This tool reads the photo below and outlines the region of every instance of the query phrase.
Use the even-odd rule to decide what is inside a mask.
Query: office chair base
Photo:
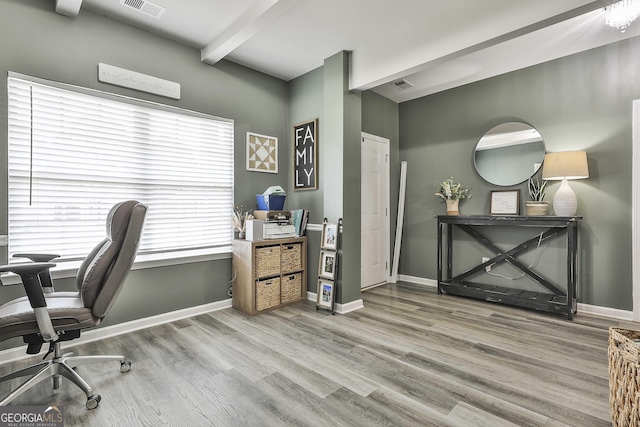
[[[0,406],[5,406],[12,400],[37,384],[51,376],[53,379],[53,389],[57,390],[60,386],[61,377],[65,377],[70,380],[84,392],[87,397],[86,408],[93,409],[99,405],[101,399],[100,395],[93,393],[93,389],[89,385],[75,370],[76,367],[89,364],[111,361],[120,362],[120,372],[128,372],[131,366],[131,362],[120,355],[73,356],[73,353],[68,353],[60,356],[60,345],[56,342],[53,359],[48,360],[6,375],[0,378],[0,383],[14,379],[28,376],[32,377],[14,390],[0,402]]]

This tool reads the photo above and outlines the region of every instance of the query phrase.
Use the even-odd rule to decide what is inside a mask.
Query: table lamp
[[[556,216],[574,216],[577,209],[577,198],[574,192],[568,184],[568,180],[575,179],[583,179],[589,177],[587,157],[585,151],[571,151],[567,152],[549,153],[545,155],[543,166],[542,180],[562,180],[561,186],[557,191],[553,200],[553,207]]]

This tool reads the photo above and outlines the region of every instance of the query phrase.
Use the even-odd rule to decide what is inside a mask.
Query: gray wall
[[[396,229],[400,175],[399,144],[399,105],[396,103],[372,91],[366,91],[362,93],[362,131],[370,134],[389,139],[390,143],[389,157],[390,167],[390,202],[389,223],[391,235],[390,238],[390,261],[393,262],[393,255]]]
[[[92,13],[83,9],[76,20],[54,13],[55,2],[50,0],[3,0],[0,6],[0,75],[6,76],[9,71],[135,97],[233,119],[235,123],[235,202],[255,208],[255,196],[271,185],[287,186],[291,153],[288,149],[288,96],[287,83],[241,66],[224,61],[213,67],[199,62],[199,51]],[[123,291],[108,318],[108,325],[225,299],[231,278],[231,259],[133,271]],[[104,84],[97,82],[97,66],[101,62],[181,83],[182,100],[173,100]],[[247,131],[278,137],[280,142],[280,174],[269,174],[245,171],[245,135]],[[0,106],[0,164],[6,165],[7,139],[7,107],[4,101]],[[0,176],[0,234],[7,233],[6,172]],[[0,304],[21,292],[17,288],[0,294]],[[73,288],[72,280],[62,281],[59,288]],[[6,83],[0,86],[0,98],[6,99]],[[154,304],[149,304],[151,294]]]
[[[323,66],[289,82],[289,130],[295,124],[318,118],[320,128],[318,132],[319,148],[324,144],[324,135],[322,131],[322,124],[324,123],[323,108],[324,79]],[[287,190],[287,205],[289,209],[303,208],[309,210],[310,214],[309,223],[316,224],[322,223],[324,216],[324,194],[325,188],[322,182],[324,175],[321,170],[325,158],[321,155],[318,160],[317,167],[320,172],[317,177],[320,184],[316,190],[293,191],[293,179],[290,180]],[[307,231],[307,246],[308,260],[307,289],[313,293],[317,292],[318,266],[320,249],[321,232]],[[292,129],[286,143],[293,146]]]
[[[460,205],[461,214],[487,214],[489,210],[489,191],[501,188],[487,184],[476,173],[473,166],[473,148],[485,131],[500,123],[514,120],[530,123],[543,134],[548,152],[586,149],[589,161],[590,178],[569,183],[578,196],[578,214],[584,216],[580,229],[580,281],[578,293],[579,302],[627,310],[632,310],[631,211],[632,100],[640,97],[640,63],[636,55],[640,49],[640,38],[635,38],[408,102],[400,104],[400,159],[408,161],[407,212],[400,267],[401,274],[436,279],[436,226],[434,215],[446,213],[444,205],[434,194],[439,183],[449,176],[472,188],[473,197]],[[540,260],[541,271],[550,270],[552,276],[561,276],[562,269],[554,258],[554,251],[561,253],[562,245],[556,241]],[[479,262],[480,253],[461,248],[461,263]],[[547,191],[547,199],[551,200],[560,183],[554,182]],[[502,238],[506,244],[517,238],[512,231]],[[515,187],[527,194],[525,184]]]
[[[332,167],[343,167],[354,185],[340,190],[352,194],[357,190],[356,196],[348,196],[357,201],[357,207],[350,208],[359,215],[359,193],[360,177],[359,169],[360,157],[358,118],[350,120],[350,137],[345,138],[340,127],[335,131],[342,140],[346,141],[340,149],[346,150],[347,155],[343,157],[345,165],[334,165],[326,168],[325,162],[334,160],[332,156],[327,157],[324,144],[335,143],[324,134],[327,111],[334,110],[332,106],[325,107],[325,83],[331,80],[336,88],[334,95],[341,110],[347,109],[352,116],[358,116],[358,101],[360,101],[361,131],[390,139],[391,177],[391,204],[390,227],[392,231],[391,244],[394,243],[399,175],[399,105],[369,90],[360,94],[350,94],[344,86],[343,59],[340,55],[332,59],[340,62],[333,73],[327,72],[326,65],[289,82],[289,121],[290,125],[318,117],[321,131],[319,136],[320,146],[319,168],[321,172],[319,190],[294,192],[290,184],[287,198],[293,207],[302,207],[311,210],[311,223],[321,223],[325,215],[325,201],[329,183],[325,180],[325,176],[333,171]],[[318,232],[308,232],[308,246],[309,259],[308,290],[316,293],[317,281],[317,266],[319,254],[320,236]],[[339,302],[346,303],[359,298],[359,283],[352,283],[355,279],[351,279],[347,295],[340,294]],[[360,252],[358,247],[358,252],[347,261],[358,269]],[[359,246],[359,220],[352,240]],[[334,118],[334,122],[341,122],[345,116],[344,112]],[[344,96],[351,97],[351,102],[344,100]],[[353,177],[357,174],[357,180]]]

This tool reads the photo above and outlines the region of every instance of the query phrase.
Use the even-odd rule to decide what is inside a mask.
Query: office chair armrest
[[[19,254],[14,254],[13,257],[16,258],[25,258],[29,259],[34,262],[48,262],[54,259],[59,257],[61,255],[55,254],[27,253],[21,253]],[[42,288],[45,293],[50,293],[54,292],[54,287],[52,279],[48,269],[39,274]]]
[[[42,273],[48,273],[49,269],[55,266],[57,264],[49,263],[23,263],[17,264],[0,266],[0,272],[11,272],[19,275],[24,287],[31,305],[33,308],[46,307],[46,303],[39,275]]]
[[[34,262],[48,262],[56,258],[60,257],[60,255],[56,254],[29,253],[22,253],[18,254],[14,254],[13,257],[16,258],[27,258]]]
[[[5,265],[0,267],[0,272],[10,272],[20,275],[24,287],[31,306],[34,311],[35,318],[43,340],[47,342],[52,342],[58,340],[59,336],[53,327],[50,316],[47,310],[47,305],[39,275],[43,273],[48,274],[49,269],[56,265],[52,263],[25,263],[23,264]]]

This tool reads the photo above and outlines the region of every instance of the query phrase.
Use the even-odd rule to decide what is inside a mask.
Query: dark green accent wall
[[[489,212],[489,191],[502,188],[485,183],[475,171],[473,165],[473,148],[485,131],[502,122],[523,121],[532,124],[543,136],[548,152],[587,150],[591,178],[570,183],[578,198],[578,214],[584,216],[580,229],[580,282],[578,292],[578,302],[632,311],[631,217],[632,100],[640,98],[640,37],[623,41],[415,100],[400,104],[400,160],[408,160],[407,207],[400,270],[402,274],[431,279],[436,279],[436,223],[433,215],[446,213],[444,205],[434,194],[439,183],[449,176],[472,188],[473,198],[460,205],[461,214],[485,214]],[[541,272],[548,268],[553,276],[561,276],[562,270],[553,254],[561,257],[562,242],[554,242],[540,260]],[[462,263],[475,261],[480,255],[469,246],[460,251]],[[554,182],[548,189],[547,200],[551,200],[560,183]],[[506,244],[515,239],[515,230],[501,238]],[[512,188],[520,188],[526,201],[527,187],[523,184]]]

